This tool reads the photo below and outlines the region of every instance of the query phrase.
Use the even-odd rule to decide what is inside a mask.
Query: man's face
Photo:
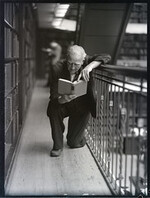
[[[70,73],[71,74],[75,74],[81,67],[83,63],[83,58],[79,57],[73,57],[69,56],[67,60],[67,63],[68,69]]]

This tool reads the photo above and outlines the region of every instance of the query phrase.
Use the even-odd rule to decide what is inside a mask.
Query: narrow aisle
[[[5,192],[6,196],[11,195],[15,196],[24,195],[61,195],[65,194],[72,195],[80,195],[85,194],[94,195],[109,195],[111,194],[96,164],[87,147],[82,148],[78,149],[71,149],[67,147],[66,142],[66,138],[64,134],[64,148],[63,152],[61,156],[57,158],[53,158],[49,156],[50,150],[52,147],[52,143],[49,122],[48,118],[46,115],[46,110],[48,102],[49,92],[48,88],[44,88],[44,84],[42,81],[38,81],[34,89],[31,101],[25,122],[21,137],[15,159],[13,165],[8,184]],[[66,126],[67,124],[67,120],[65,120]]]

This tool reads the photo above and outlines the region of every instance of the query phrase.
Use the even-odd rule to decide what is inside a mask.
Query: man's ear
[[[87,54],[85,53],[84,52],[83,61],[84,61]]]

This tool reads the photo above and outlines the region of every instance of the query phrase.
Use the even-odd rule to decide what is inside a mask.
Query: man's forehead
[[[74,62],[79,62],[79,63],[83,61],[83,59],[82,55],[78,56],[80,55],[69,55],[68,58],[69,61]]]

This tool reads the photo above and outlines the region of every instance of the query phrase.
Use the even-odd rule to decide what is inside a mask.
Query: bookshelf
[[[130,66],[143,66],[144,64],[145,68],[147,64],[147,34],[137,34],[125,33],[120,51],[120,53],[118,57],[119,60],[123,60],[125,62],[127,61],[127,65]],[[141,24],[147,24],[147,3],[134,3],[132,9],[129,20],[129,23]],[[131,60],[130,63],[128,60]],[[143,64],[142,63],[143,61]]]
[[[28,106],[30,102],[32,91],[34,85],[35,79],[35,27],[35,20],[33,15],[32,4],[10,3],[4,3],[4,47],[5,69],[5,179],[7,180],[8,175],[8,171],[10,167],[11,161],[15,152],[16,145],[22,130],[23,123],[25,118]]]

